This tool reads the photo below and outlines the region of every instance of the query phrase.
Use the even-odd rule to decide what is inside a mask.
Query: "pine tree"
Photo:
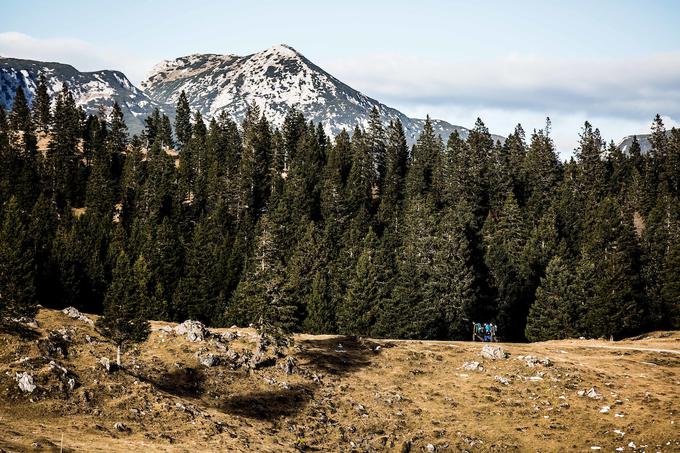
[[[192,134],[191,115],[191,111],[186,94],[183,90],[179,96],[176,108],[175,121],[174,125],[177,142],[180,151],[184,149],[190,142]]]
[[[5,327],[11,326],[15,320],[25,317],[29,318],[33,316],[37,310],[36,289],[36,268],[34,259],[35,255],[25,224],[24,216],[19,207],[16,198],[11,198],[3,208],[0,229],[0,326]]]
[[[484,260],[489,271],[489,279],[494,292],[498,313],[497,318],[500,334],[504,338],[516,340],[523,340],[524,326],[529,308],[526,298],[526,276],[524,274],[523,258],[522,254],[527,240],[526,224],[512,192],[507,197],[503,208],[497,212],[490,212],[483,229],[485,252]]]
[[[21,85],[18,85],[16,91],[12,104],[12,108],[10,114],[10,127],[14,130],[24,132],[32,130],[32,122],[31,113],[28,102],[23,89]]]
[[[582,258],[593,265],[593,280],[586,282],[592,287],[592,295],[585,303],[585,312],[582,320],[584,331],[590,336],[610,338],[618,338],[636,333],[640,327],[644,309],[640,299],[639,252],[632,228],[632,221],[624,216],[618,203],[612,197],[606,197],[589,217],[589,235],[582,249]]]
[[[578,297],[578,291],[575,282],[575,270],[563,259],[559,256],[555,256],[548,265],[545,274],[536,292],[536,299],[530,309],[526,323],[525,336],[530,341],[543,341],[557,339],[571,338],[577,336],[578,306],[581,302]]]
[[[289,333],[298,322],[295,318],[296,307],[285,296],[284,288],[285,282],[285,273],[281,258],[281,253],[277,241],[275,227],[269,220],[268,216],[264,215],[260,218],[255,250],[249,261],[246,275],[241,280],[232,298],[226,316],[227,322],[235,322],[242,325],[255,322],[259,325],[266,325],[271,326],[281,334]]]
[[[51,100],[48,91],[45,76],[41,74],[37,85],[35,97],[33,101],[33,115],[34,121],[39,130],[43,132],[48,132],[51,122]]]
[[[150,333],[150,325],[143,315],[146,304],[147,289],[140,287],[140,282],[146,281],[147,276],[139,273],[145,271],[143,266],[135,266],[131,269],[129,259],[122,251],[117,259],[111,283],[104,304],[104,311],[97,321],[96,326],[99,332],[117,347],[117,365],[121,367],[121,354],[125,346],[134,343],[144,342]]]
[[[387,279],[388,275],[384,260],[381,255],[377,235],[370,229],[363,242],[362,251],[358,258],[354,272],[349,280],[347,292],[344,301],[338,308],[337,317],[338,329],[341,334],[367,336],[371,333],[381,303],[388,297],[389,291]]]

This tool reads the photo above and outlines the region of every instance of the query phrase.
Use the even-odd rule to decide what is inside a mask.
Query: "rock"
[[[232,341],[238,338],[238,336],[239,336],[237,332],[228,332],[226,333],[221,335],[222,340],[227,342]]]
[[[593,387],[592,388],[585,392],[585,396],[586,396],[592,399],[598,399],[596,400],[602,399],[602,395]]]
[[[507,378],[500,376],[495,376],[494,379],[504,385],[509,385],[510,383],[510,382]]]
[[[426,446],[426,450],[429,452],[434,452],[435,450],[435,448],[433,444],[427,444]]]
[[[602,407],[601,407],[599,412],[604,414],[609,413],[610,409],[610,406],[604,406]]]
[[[481,366],[480,362],[474,361],[467,361],[463,363],[462,368],[463,370],[470,371],[482,371],[483,367]]]
[[[221,361],[219,357],[211,353],[205,353],[207,354],[203,354],[199,355],[199,361],[203,366],[208,367],[219,366]]]
[[[191,320],[187,320],[180,324],[175,327],[174,331],[176,334],[185,336],[188,340],[192,342],[203,341],[211,335],[209,331],[202,322]]]
[[[113,427],[116,431],[123,432],[127,432],[131,430],[126,426],[126,425],[121,422],[116,422],[113,426]]]
[[[77,319],[87,323],[93,326],[94,324],[93,320],[88,317],[80,312],[76,308],[72,307],[68,307],[64,309],[63,308],[62,312],[72,319]]]
[[[75,379],[71,378],[69,378],[67,382],[67,389],[68,387],[69,391],[73,391],[75,389],[76,383]]]
[[[503,359],[507,358],[509,354],[502,349],[501,347],[497,346],[488,345],[484,345],[481,351],[481,356],[484,358],[494,360],[499,359]]]
[[[60,373],[64,376],[68,375],[68,370],[64,367],[60,365],[53,361],[50,361],[49,366],[50,371],[56,371]]]
[[[528,367],[533,367],[540,366],[538,365],[549,367],[547,366],[552,366],[552,362],[547,358],[539,358],[529,355],[528,356],[524,356],[517,359],[519,359],[524,361]]]
[[[39,328],[39,324],[36,319],[24,317],[19,317],[21,318],[13,318],[12,321],[16,323],[22,324],[26,326],[34,329],[38,329]]]
[[[22,373],[16,373],[15,379],[18,383],[19,388],[24,392],[31,393],[36,389],[36,385],[34,383],[33,376],[25,372]]]
[[[288,358],[287,356],[284,366],[285,373],[289,375],[293,373],[295,369],[296,365],[295,359],[293,357],[289,356]]]
[[[109,360],[109,359],[105,357],[101,357],[99,360],[100,365],[109,373],[113,372],[117,369],[117,365]]]

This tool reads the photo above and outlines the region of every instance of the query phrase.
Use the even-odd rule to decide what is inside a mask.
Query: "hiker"
[[[493,342],[497,342],[498,340],[496,334],[497,336],[497,327],[499,327],[495,324],[492,324],[491,327],[491,339]]]
[[[489,342],[491,339],[491,327],[490,323],[485,323],[484,326],[484,340],[485,342]]]

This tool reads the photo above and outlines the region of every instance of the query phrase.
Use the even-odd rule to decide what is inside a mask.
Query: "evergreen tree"
[[[121,367],[121,354],[124,347],[133,343],[139,343],[145,341],[151,331],[149,323],[144,317],[144,310],[146,305],[147,289],[140,286],[140,282],[145,282],[148,276],[139,274],[146,271],[145,267],[137,264],[131,270],[129,259],[122,251],[117,259],[110,288],[107,293],[104,305],[104,311],[97,321],[96,326],[99,332],[117,347],[117,365]]]
[[[576,327],[578,320],[578,306],[581,302],[578,297],[578,291],[575,282],[575,270],[564,260],[559,256],[555,256],[548,264],[545,274],[536,292],[536,299],[530,309],[527,320],[525,334],[529,341],[541,341],[571,338],[577,335]]]
[[[189,143],[192,135],[191,111],[186,94],[183,90],[179,96],[176,108],[174,127],[178,146],[181,152]]]
[[[388,297],[389,291],[387,279],[388,275],[384,260],[381,255],[377,236],[370,229],[363,242],[362,251],[358,258],[355,270],[349,281],[345,300],[338,308],[337,317],[338,329],[341,334],[367,336],[371,333],[381,302]]]
[[[35,285],[36,279],[35,255],[32,249],[28,232],[25,226],[25,218],[19,207],[16,198],[11,198],[4,207],[3,205],[0,229],[0,326],[4,327],[11,326],[15,320],[25,317],[29,318],[33,316],[37,310],[36,289]]]
[[[51,100],[48,91],[45,76],[41,74],[37,85],[35,97],[33,101],[33,115],[34,121],[39,130],[43,132],[48,132],[51,122]]]
[[[592,296],[586,300],[585,312],[582,321],[584,331],[591,337],[619,338],[636,333],[641,326],[644,310],[640,297],[639,252],[630,220],[625,217],[618,203],[608,196],[600,203],[596,210],[589,215],[589,235],[582,249],[582,259],[591,264],[594,270],[591,281],[586,282],[592,289]]]
[[[485,249],[485,262],[488,269],[490,282],[494,292],[498,313],[497,317],[500,333],[503,338],[518,340],[523,339],[524,326],[529,308],[526,297],[526,277],[523,264],[523,252],[527,239],[526,227],[522,214],[513,194],[509,193],[502,210],[495,212],[490,212],[483,230]]]

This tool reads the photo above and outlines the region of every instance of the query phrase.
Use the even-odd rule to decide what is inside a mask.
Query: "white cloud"
[[[675,126],[680,118],[680,52],[625,59],[565,60],[513,55],[494,61],[439,61],[404,55],[375,55],[365,58],[326,62],[323,67],[343,81],[367,94],[401,110],[409,115],[422,117],[426,114],[465,126],[471,126],[477,117],[481,117],[494,133],[505,134],[511,132],[517,122],[521,122],[527,131],[544,126],[545,116],[551,116],[555,142],[563,156],[568,156],[576,145],[580,128],[586,119],[601,129],[605,137],[616,140],[633,133],[648,133],[651,120],[657,112],[667,116],[667,126]]]
[[[99,48],[81,40],[63,37],[58,37],[43,39],[34,37],[18,32],[0,32],[0,56],[56,62],[69,64],[82,71],[92,71],[106,69],[113,69],[123,71],[132,82],[138,85],[154,62],[116,49]]]

